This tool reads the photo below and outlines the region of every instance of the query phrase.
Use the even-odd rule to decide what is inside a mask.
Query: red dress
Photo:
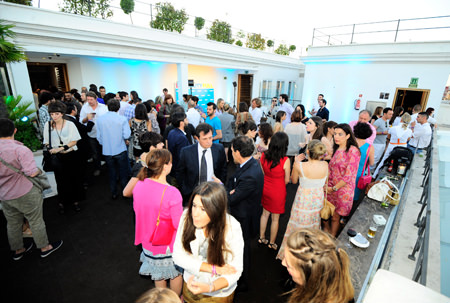
[[[263,169],[264,173],[264,183],[262,199],[262,205],[264,209],[272,213],[278,214],[282,214],[285,212],[286,192],[285,176],[285,172],[283,168],[286,161],[289,157],[284,157],[277,166],[271,169],[272,162],[265,159],[265,153],[262,153],[261,158],[261,165]]]

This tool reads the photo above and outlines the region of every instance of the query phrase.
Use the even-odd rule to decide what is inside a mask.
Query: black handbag
[[[58,156],[55,154],[51,154],[50,151],[52,149],[51,140],[51,121],[48,122],[49,142],[48,147],[44,147],[43,151],[43,155],[42,166],[44,171],[47,172],[53,172],[58,162]]]

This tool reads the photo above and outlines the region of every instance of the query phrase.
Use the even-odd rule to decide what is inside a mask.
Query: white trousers
[[[373,171],[376,167],[376,166],[381,158],[383,157],[383,154],[385,150],[386,145],[384,144],[375,144],[375,143],[373,144],[374,150],[374,165],[369,168]]]

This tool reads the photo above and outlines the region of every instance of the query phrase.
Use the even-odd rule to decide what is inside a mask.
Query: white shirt
[[[208,148],[205,154],[206,161],[207,165],[207,181],[213,181],[212,176],[214,175],[214,171],[212,153],[211,148]],[[200,175],[201,161],[203,153],[204,148],[198,143],[198,153],[199,173],[199,177]]]
[[[397,117],[396,117],[392,125],[393,127],[399,125],[401,121],[401,117],[399,116]]]
[[[250,107],[249,112],[252,116],[254,121],[257,126],[261,123],[260,122],[262,115],[262,110],[260,108],[256,107],[254,109]]]
[[[413,122],[418,122],[416,121],[418,114],[419,113],[416,113],[411,115],[411,120],[408,126],[409,127],[411,127],[411,123]],[[417,126],[418,123],[416,123]]]
[[[128,102],[124,101],[120,101],[120,107],[119,112],[118,110],[119,115],[124,116],[125,110],[131,105]]]
[[[201,117],[198,111],[193,108],[189,108],[186,114],[189,123],[190,123],[196,128],[200,122]]]
[[[432,132],[431,128],[428,122],[423,124],[417,123],[415,125],[411,140],[409,142],[410,145],[414,147],[421,148],[425,148],[429,145],[431,140]]]
[[[63,128],[59,131],[55,129],[51,129],[51,142],[52,148],[57,148],[63,145],[67,145],[69,143],[73,141],[77,141],[81,139],[81,137],[74,123],[65,119],[64,122]],[[47,122],[44,126],[44,130],[43,134],[44,138],[43,143],[45,144],[49,144],[49,134],[48,129],[49,125]],[[77,146],[75,145],[70,149],[77,150]]]
[[[412,136],[412,132],[410,128],[403,129],[402,125],[397,125],[399,126],[394,126],[390,128],[389,128],[388,132],[391,136],[390,139],[390,143],[396,145],[406,144],[408,139]]]
[[[195,234],[195,239],[191,241],[190,246],[192,254],[188,252],[183,248],[182,239],[185,218],[187,214],[186,209],[181,217],[176,236],[172,255],[174,263],[183,268],[184,268],[183,278],[186,283],[192,275],[195,275],[200,282],[208,283],[221,278],[225,278],[228,282],[229,287],[210,293],[202,293],[205,295],[217,297],[226,297],[233,293],[237,286],[237,282],[242,273],[243,267],[243,255],[244,243],[242,235],[242,230],[240,224],[235,218],[228,214],[226,216],[225,241],[228,248],[231,252],[224,255],[225,263],[235,267],[237,272],[234,274],[211,277],[211,273],[201,272],[200,268],[203,262],[207,263],[206,258],[201,254],[207,246],[208,242],[202,229],[196,229]]]
[[[80,112],[80,122],[82,123],[83,119],[86,118],[88,113],[95,113],[95,114],[92,121],[95,123],[92,129],[88,134],[88,136],[92,138],[96,138],[97,137],[97,133],[96,120],[102,115],[107,113],[108,109],[106,105],[99,103],[98,103],[96,108],[95,110],[90,106],[88,102],[86,102],[82,107],[81,111]]]

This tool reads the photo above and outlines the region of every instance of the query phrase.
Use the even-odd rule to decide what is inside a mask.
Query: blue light
[[[20,118],[20,121],[25,122],[26,122],[30,119],[29,118],[28,116],[22,116],[24,117]]]

